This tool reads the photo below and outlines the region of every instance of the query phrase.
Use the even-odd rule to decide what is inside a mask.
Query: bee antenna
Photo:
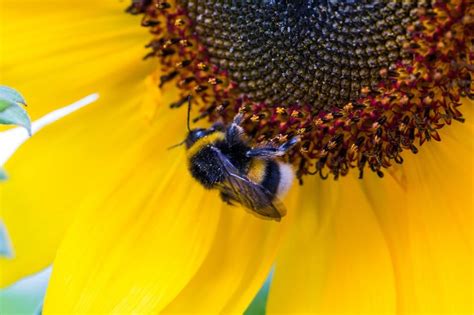
[[[189,132],[191,132],[190,123],[190,118],[191,106],[191,102],[192,96],[190,95],[188,95],[188,102],[187,119],[187,128]]]
[[[177,144],[171,146],[166,149],[169,150],[170,150],[175,148],[184,144],[186,140],[183,140],[183,141]]]

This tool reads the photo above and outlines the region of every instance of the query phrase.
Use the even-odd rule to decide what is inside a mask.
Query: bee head
[[[187,136],[185,140],[179,143],[168,148],[169,149],[171,149],[180,146],[184,144],[186,145],[186,149],[189,149],[195,142],[204,137],[215,132],[216,130],[215,126],[212,127],[207,129],[203,128],[199,128],[193,129],[190,128],[190,122],[191,100],[191,96],[188,96],[188,103],[187,122],[187,126],[188,132]]]
[[[207,129],[201,128],[197,128],[195,129],[190,130],[185,140],[186,149],[189,149],[195,142],[204,137],[216,131],[212,128]]]

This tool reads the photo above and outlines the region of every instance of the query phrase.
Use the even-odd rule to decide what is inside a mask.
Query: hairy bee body
[[[297,141],[294,141],[279,147],[251,148],[243,138],[243,129],[234,121],[229,128],[220,125],[207,129],[194,129],[190,131],[185,141],[187,151],[188,167],[192,176],[207,189],[220,189],[221,199],[230,204],[240,204],[259,216],[276,220],[280,220],[286,211],[279,199],[289,188],[294,176],[290,165],[277,160],[276,157],[281,155]]]

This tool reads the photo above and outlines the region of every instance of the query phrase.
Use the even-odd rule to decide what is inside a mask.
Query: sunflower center
[[[206,47],[212,63],[227,71],[231,79],[236,82],[240,91],[255,101],[284,106],[299,104],[309,104],[316,109],[330,109],[335,106],[342,108],[345,104],[358,98],[362,87],[377,85],[388,68],[402,57],[410,57],[406,51],[401,57],[401,47],[407,40],[407,26],[417,16],[412,11],[416,6],[416,2],[411,1],[403,3],[378,1],[368,3],[360,1],[308,1],[257,1],[251,4],[247,3],[233,4],[216,1],[179,1],[194,23],[195,32]]]
[[[296,167],[298,177],[308,174],[318,174],[325,179],[327,171],[336,177],[347,174],[351,168],[358,168],[361,177],[366,167],[383,177],[382,169],[403,161],[401,153],[406,150],[416,153],[420,145],[431,139],[441,140],[437,130],[455,120],[464,121],[459,108],[461,97],[473,97],[473,49],[474,9],[469,0],[433,1],[363,1],[271,0],[250,2],[197,0],[190,1],[134,0],[127,12],[143,15],[142,25],[150,29],[154,39],[146,46],[151,49],[147,57],[157,57],[162,62],[157,86],[173,82],[181,89],[181,97],[171,107],[181,107],[190,95],[201,109],[201,115],[194,120],[207,117],[212,121],[230,122],[239,110],[246,118],[243,126],[254,142],[270,141],[278,144],[297,134],[303,141],[286,156]]]

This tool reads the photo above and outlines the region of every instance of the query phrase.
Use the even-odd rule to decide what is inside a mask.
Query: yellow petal
[[[235,310],[243,311],[258,290],[270,268],[285,225],[261,220],[254,217],[237,207],[222,207],[222,202],[215,192],[207,192],[191,178],[187,169],[183,149],[166,150],[174,135],[184,133],[184,117],[166,115],[155,137],[142,147],[142,159],[136,162],[132,171],[125,173],[118,187],[101,203],[88,203],[84,205],[61,246],[53,266],[53,273],[44,308],[45,313],[109,313],[154,313],[162,311],[169,304],[169,311],[176,308],[196,311]]]
[[[119,187],[101,204],[93,208],[89,205],[75,222],[58,252],[50,285],[48,289],[44,313],[68,313],[75,312],[90,313],[115,312],[120,313],[141,312],[150,312],[165,306],[186,283],[201,263],[206,254],[214,236],[220,213],[219,208],[220,202],[215,195],[204,204],[205,193],[202,187],[192,181],[187,171],[183,152],[172,152],[157,144],[153,149],[154,153],[147,153],[132,172],[125,175]]]
[[[139,18],[124,13],[127,4],[117,0],[95,1],[74,0],[70,1],[55,0],[51,1],[24,1],[20,4],[12,0],[0,0],[0,71],[1,83],[13,87],[21,92],[27,101],[29,114],[34,119],[52,110],[71,103],[91,93],[103,91],[114,85],[117,79],[130,75],[131,66],[139,67],[144,62],[140,59],[146,52],[143,47],[149,39],[147,32],[139,26]]]
[[[224,206],[222,211],[221,218],[215,239],[201,267],[189,283],[172,302],[162,312],[167,313],[221,313],[228,314],[233,313],[242,314],[258,291],[268,275],[281,241],[286,235],[287,226],[291,225],[293,213],[297,199],[297,189],[293,188],[285,203],[289,209],[288,214],[281,223],[271,222],[256,218],[239,208]]]
[[[141,68],[139,72],[129,71],[130,75],[117,80],[115,84],[110,90],[100,94],[98,101],[63,119],[43,129],[24,144],[6,165],[10,176],[9,180],[1,184],[3,192],[0,207],[0,216],[5,224],[13,246],[14,259],[0,258],[1,285],[4,286],[24,276],[40,270],[51,263],[58,245],[78,206],[88,198],[103,198],[106,191],[114,188],[121,173],[134,167],[134,158],[140,153],[136,152],[150,134],[150,123],[141,109],[139,100],[145,91],[140,81],[146,69]],[[177,134],[176,141],[180,138]]]
[[[473,219],[473,117],[472,103],[464,105],[461,109],[466,114],[467,122],[462,124],[456,122],[441,131],[442,141],[425,144],[417,155],[404,154],[405,161],[402,166],[396,166],[381,180],[373,174],[366,174],[364,180],[346,178],[336,182],[326,181],[316,181],[311,188],[306,186],[303,191],[314,190],[305,200],[306,207],[302,207],[293,227],[285,249],[278,260],[269,298],[268,309],[270,313],[294,312],[337,313],[392,313],[419,314],[446,313],[455,314],[472,313],[473,282]]]
[[[376,218],[370,207],[357,178],[350,176],[337,181],[314,178],[307,179],[299,194],[302,196],[297,208],[297,213],[286,242],[278,257],[274,275],[270,290],[267,308],[267,313],[351,313],[383,313],[394,309],[395,304],[394,279],[389,254]]]
[[[397,169],[381,183],[373,178],[363,183],[377,216],[391,254],[393,269],[395,274],[397,294],[397,310],[401,313],[435,313],[472,314],[474,310],[473,300],[474,294],[474,259],[473,254],[474,244],[473,221],[474,203],[473,176],[474,164],[473,151],[474,127],[472,107],[473,103],[466,102],[461,108],[466,118],[466,124],[455,123],[441,131],[442,141],[423,146],[417,156],[407,156],[403,167]]]

